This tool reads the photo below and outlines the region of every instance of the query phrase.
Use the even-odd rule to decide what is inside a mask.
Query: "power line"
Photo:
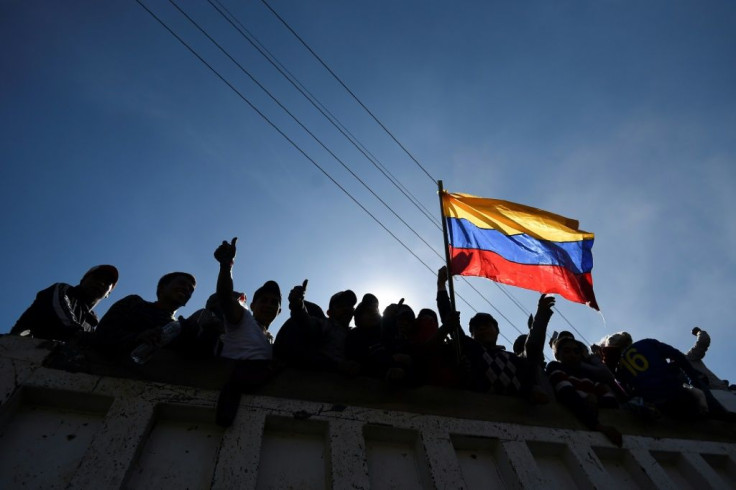
[[[288,81],[344,136],[408,199],[438,229],[442,229],[432,214],[391,172],[388,168],[384,165],[346,128],[344,124],[317,99],[266,47],[223,5],[217,0],[208,0],[211,6],[259,52]]]
[[[139,0],[135,1],[140,5],[172,35],[224,83],[240,97],[245,102],[275,130],[283,137],[298,151],[318,169],[334,184],[391,236],[398,242],[411,254],[425,266],[431,272],[435,272],[403,242],[341,185],[323,168],[261,111],[246,97],[228,81],[211,65],[185,41],[170,28],[167,24],[145,5]]]
[[[588,341],[578,329],[574,327],[572,323],[566,318],[564,314],[555,307],[554,309],[565,321],[580,337],[586,344],[591,345],[591,342]]]
[[[345,169],[373,195],[378,201],[416,236],[421,241],[441,258],[441,255],[410,225],[369,186],[340,158],[311,131],[291,112],[262,84],[247,70],[236,60],[192,18],[178,6],[173,0],[168,1],[211,42],[246,75],[278,105],[283,110],[306,132]]]
[[[344,88],[353,98],[395,142],[414,162],[426,175],[436,185],[437,179],[433,178],[425,168],[421,164],[404,146],[393,134],[365,105],[327,64],[312,49],[276,11],[270,6],[266,0],[260,0],[279,20],[300,42]]]
[[[510,300],[523,312],[528,315],[532,313],[526,309],[520,302],[517,298],[512,295],[509,291],[500,284],[494,281],[492,281],[503,294]]]

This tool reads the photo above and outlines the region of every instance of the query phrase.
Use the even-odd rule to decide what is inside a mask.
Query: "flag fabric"
[[[579,230],[577,221],[535,208],[507,201],[483,198],[465,194],[444,192],[442,196],[443,219],[447,221],[451,274],[485,277],[494,281],[545,293],[556,294],[575,302],[585,303],[595,309],[599,309],[594,296],[591,271],[593,266],[592,251],[594,234]]]

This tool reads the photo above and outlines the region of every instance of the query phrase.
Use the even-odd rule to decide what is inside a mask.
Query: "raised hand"
[[[437,281],[438,285],[443,285],[447,282],[448,278],[448,270],[446,265],[440,268],[437,273]]]
[[[236,245],[237,237],[234,237],[230,243],[224,240],[220,246],[215,250],[214,255],[215,259],[222,265],[232,265],[234,261],[236,254]]]
[[[304,302],[308,279],[305,279],[302,285],[298,285],[293,287],[289,293],[288,300],[290,308],[295,308],[293,307],[301,308]]]
[[[555,297],[550,295],[542,294],[539,300],[537,313],[545,313],[552,314],[552,308],[555,304]]]

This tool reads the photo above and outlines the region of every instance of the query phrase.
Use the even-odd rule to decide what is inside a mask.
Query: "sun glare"
[[[358,302],[362,301],[362,294],[370,293],[376,296],[379,301],[379,310],[382,311],[391,304],[397,303],[404,297],[404,303],[409,305],[416,311],[425,307],[432,307],[433,297],[429,297],[425,300],[421,302],[421,296],[415,288],[411,287],[402,287],[398,285],[392,285],[388,286],[384,284],[370,283],[356,290],[364,292],[358,296]]]

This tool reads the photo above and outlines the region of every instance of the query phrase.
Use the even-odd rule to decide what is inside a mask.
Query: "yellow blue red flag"
[[[594,295],[591,271],[593,266],[592,251],[595,234],[579,230],[577,221],[539,209],[507,201],[483,198],[465,194],[444,192],[442,196],[443,219],[447,220],[451,274],[485,277],[494,281],[545,293],[556,294],[575,302],[584,303],[595,309],[599,309]]]

